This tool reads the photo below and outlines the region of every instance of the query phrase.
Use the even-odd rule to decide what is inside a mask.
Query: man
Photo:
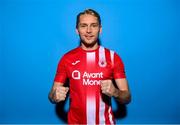
[[[99,14],[95,11],[91,9],[88,9],[83,12],[77,15],[76,30],[77,34],[79,34],[81,46],[76,48],[65,54],[59,62],[53,86],[51,92],[49,93],[49,97],[51,101],[57,103],[65,100],[68,91],[70,90],[70,106],[68,114],[68,124],[115,124],[115,122],[111,106],[111,97],[116,98],[120,103],[125,104],[130,102],[131,97],[126,78],[123,63],[120,57],[113,51],[100,46],[98,41],[99,35],[102,31],[101,20]],[[69,88],[63,86],[67,79],[69,79]],[[114,79],[116,86],[116,88],[113,83]]]

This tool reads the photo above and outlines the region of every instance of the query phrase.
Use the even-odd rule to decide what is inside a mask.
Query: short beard
[[[89,48],[93,47],[97,42],[99,46],[100,44],[100,42],[99,37],[97,40],[90,44],[89,44],[85,42],[81,39],[80,41],[80,45],[83,44],[88,48]]]

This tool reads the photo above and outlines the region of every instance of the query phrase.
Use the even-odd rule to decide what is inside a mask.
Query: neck
[[[98,43],[96,43],[93,45],[89,45],[89,46],[82,43],[81,42],[81,46],[83,50],[89,50],[87,51],[92,50],[96,50],[98,47]]]

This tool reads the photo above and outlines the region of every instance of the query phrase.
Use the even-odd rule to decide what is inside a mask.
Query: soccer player
[[[69,90],[70,92],[70,107],[68,113],[68,124],[115,124],[115,120],[113,114],[111,106],[111,96],[118,100],[122,104],[126,104],[130,102],[131,96],[126,78],[124,67],[123,63],[120,57],[113,51],[103,47],[104,46],[99,45],[99,35],[102,31],[101,20],[99,14],[95,11],[91,9],[87,9],[77,15],[76,26],[76,31],[80,38],[80,46],[72,50],[64,55],[61,59],[58,65],[57,70],[55,77],[53,86],[49,94],[49,98],[52,102],[57,103],[65,100],[65,99]],[[69,80],[69,87],[65,87],[64,85],[67,79]]]

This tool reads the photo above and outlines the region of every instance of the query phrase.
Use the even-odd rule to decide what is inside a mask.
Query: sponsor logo
[[[100,81],[102,81],[98,79],[103,79],[103,72],[97,72],[93,73],[85,72],[83,73],[82,74],[83,85],[100,85]],[[81,75],[80,71],[76,70],[75,69],[72,73],[72,78],[76,80],[80,80],[81,79]]]
[[[84,72],[83,74],[83,78],[103,78],[103,73],[102,72],[98,73],[90,73]]]
[[[78,70],[74,70],[72,73],[72,78],[78,80],[76,79],[80,79],[80,72]]]

